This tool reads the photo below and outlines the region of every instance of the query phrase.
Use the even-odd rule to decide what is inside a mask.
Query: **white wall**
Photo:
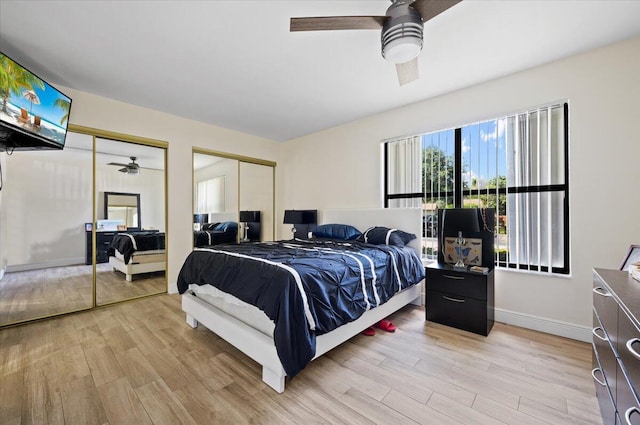
[[[167,243],[169,292],[176,292],[177,276],[186,256],[191,252],[193,239],[192,208],[192,148],[196,147],[275,161],[277,142],[175,116],[127,104],[65,87],[58,88],[73,99],[70,122],[74,124],[121,133],[166,141],[170,144],[167,150],[168,160],[168,182],[167,195],[168,210]]]
[[[282,144],[280,148],[277,185],[278,195],[277,213],[282,215],[282,210],[303,205],[308,208],[380,207],[382,198],[380,141],[384,139],[439,130],[492,118],[554,101],[568,99],[570,106],[570,172],[571,277],[558,277],[503,271],[496,272],[496,317],[500,320],[560,334],[588,340],[591,320],[592,267],[617,268],[629,245],[640,242],[640,197],[635,192],[640,181],[640,133],[638,129],[640,90],[640,36],[630,40],[405,107],[363,119]],[[285,237],[285,229],[280,226],[280,237]],[[410,84],[398,90],[412,89]]]

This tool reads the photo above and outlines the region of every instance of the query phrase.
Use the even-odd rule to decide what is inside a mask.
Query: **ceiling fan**
[[[392,4],[387,10],[385,16],[344,16],[322,17],[299,17],[290,19],[290,31],[344,30],[361,29],[381,29],[382,56],[389,61],[395,63],[400,86],[419,79],[417,57],[422,49],[423,41],[423,24],[463,0],[392,0]]]
[[[111,162],[106,165],[122,166],[120,167],[124,167],[117,171],[119,171],[124,173],[136,175],[140,173],[140,165],[135,162],[137,158],[133,156],[129,158],[133,162],[126,164]]]

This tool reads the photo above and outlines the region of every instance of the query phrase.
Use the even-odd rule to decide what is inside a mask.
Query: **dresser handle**
[[[594,380],[600,384],[602,386],[606,386],[606,382],[603,382],[598,379],[595,375],[595,372],[598,371],[603,375],[603,379],[604,378],[604,374],[602,372],[599,368],[594,368],[591,373]]]
[[[640,342],[640,339],[638,338],[633,338],[629,340],[628,340],[626,344],[626,346],[630,353],[635,357],[640,360],[640,353],[638,353],[634,348],[633,350],[632,344],[636,342]]]
[[[631,422],[631,415],[634,411],[639,412],[640,412],[640,411],[637,407],[633,406],[626,410],[625,415],[625,419],[628,425],[633,425]]]
[[[594,289],[593,287],[593,292],[601,296],[607,297],[611,297],[612,295],[608,292],[607,292],[601,287],[595,287]]]
[[[460,303],[464,303],[466,301],[463,299],[457,299],[446,296],[443,295],[442,297],[447,300]]]
[[[449,279],[459,280],[463,280],[466,279],[462,276],[456,276],[444,274],[442,276]]]
[[[604,331],[601,327],[596,327],[592,329],[592,334],[602,341],[608,341],[608,337],[607,339],[606,334]],[[602,330],[605,335],[606,336],[602,337],[596,333],[597,330]]]

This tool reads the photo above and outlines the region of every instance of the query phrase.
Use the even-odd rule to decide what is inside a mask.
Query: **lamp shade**
[[[312,224],[316,223],[317,219],[317,210],[285,210],[284,218],[283,223],[288,224]]]
[[[240,211],[239,216],[240,222],[245,222],[243,223],[252,222],[260,222],[260,211]]]
[[[480,231],[480,228],[478,216],[478,209],[472,208],[455,208],[453,209],[444,209],[442,216],[442,224],[443,234],[456,234],[461,231],[463,234],[472,233],[476,233]]]
[[[204,223],[208,223],[208,214],[204,213],[206,214],[194,214],[193,222],[202,224]]]
[[[299,210],[285,210],[283,223],[288,224],[302,224],[304,223],[303,216],[303,211]]]
[[[303,224],[315,224],[317,221],[317,210],[304,210],[303,213]]]

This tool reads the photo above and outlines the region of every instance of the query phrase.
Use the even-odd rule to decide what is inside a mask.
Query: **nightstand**
[[[463,269],[458,269],[446,264],[434,264],[426,266],[426,320],[435,322],[483,335],[488,335],[494,323],[494,268],[485,273],[473,272]]]

